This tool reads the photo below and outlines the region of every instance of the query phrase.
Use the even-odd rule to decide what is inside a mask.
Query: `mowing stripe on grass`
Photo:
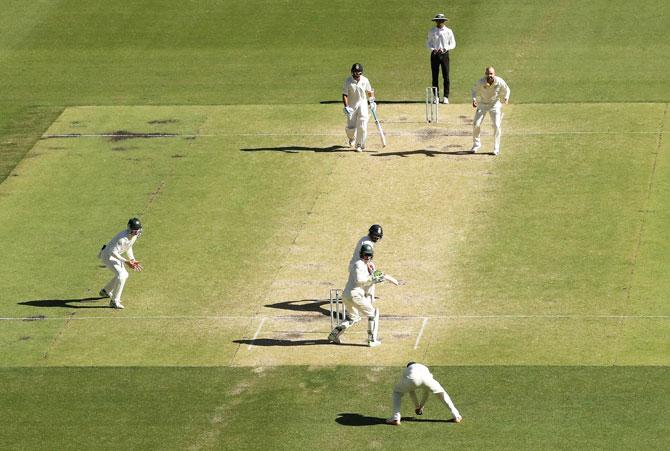
[[[260,329],[266,319],[293,320],[297,318],[301,319],[322,320],[322,317],[303,315],[257,316],[242,315],[198,316],[176,315],[178,316],[82,316],[48,317],[44,316],[36,317],[0,317],[0,321],[33,321],[56,320],[74,321],[107,319],[112,320],[183,320],[206,319],[214,320],[241,319],[261,319]],[[425,316],[403,315],[380,315],[381,318],[404,320],[424,319],[424,326],[430,319],[670,319],[670,315],[573,315],[569,314],[559,315],[537,315],[512,314],[508,315],[443,315]],[[257,330],[254,339],[259,334]]]
[[[151,137],[164,139],[175,138],[200,138],[229,137],[233,136],[244,137],[279,137],[290,136],[294,137],[299,136],[342,136],[341,132],[306,133],[302,132],[298,133],[255,132],[253,133],[226,133],[184,134],[169,134]],[[617,131],[605,130],[583,131],[567,131],[543,132],[521,131],[506,131],[504,136],[551,136],[574,135],[657,135],[660,131]],[[120,134],[98,133],[92,133],[88,134],[45,134],[40,139],[61,139],[84,138],[138,138],[133,134],[124,135]],[[438,128],[431,136],[470,136],[471,130],[463,131],[459,130],[455,130],[450,133],[440,133]],[[424,131],[412,132],[404,131],[400,132],[388,131],[384,135],[399,136],[425,136]],[[491,131],[481,130],[482,135],[492,135]],[[369,132],[368,135],[378,135],[378,132]],[[664,134],[661,130],[660,135]]]

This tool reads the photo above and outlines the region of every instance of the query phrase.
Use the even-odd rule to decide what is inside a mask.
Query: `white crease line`
[[[425,317],[423,320],[422,326],[417,337],[414,347],[415,351],[418,348],[420,340],[422,336],[429,319],[428,317]]]
[[[258,336],[267,317],[263,317],[256,332],[253,337],[250,344],[248,346],[248,350],[251,350],[254,344],[254,343]]]
[[[65,320],[69,321],[96,320],[102,319],[107,320],[246,320],[260,319],[287,320],[312,320],[316,321],[329,319],[325,316],[300,315],[255,316],[243,315],[200,316],[196,315],[190,316],[179,315],[175,316],[126,316],[118,315],[118,311],[112,311],[109,316],[74,316],[70,315],[59,317],[34,316],[14,317],[0,317],[0,321],[26,321]],[[446,315],[428,316],[396,315],[381,315],[382,319],[411,320],[422,318],[439,319],[665,319],[670,319],[670,315],[573,315],[569,314],[561,315],[531,315],[515,314],[513,315]]]

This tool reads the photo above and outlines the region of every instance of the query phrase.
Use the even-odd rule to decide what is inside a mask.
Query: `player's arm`
[[[506,82],[503,81],[503,86],[501,91],[502,91],[503,96],[502,100],[506,105],[509,101],[509,99],[511,92],[511,91],[509,87]]]
[[[143,267],[140,262],[138,262],[135,258],[133,251],[132,245],[131,244],[126,252],[127,257],[128,255],[128,259],[126,262],[129,267],[135,271],[139,272],[143,270]]]

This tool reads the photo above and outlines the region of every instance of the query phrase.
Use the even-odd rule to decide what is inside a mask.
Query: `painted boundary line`
[[[50,317],[38,315],[25,317],[0,317],[0,321],[51,321],[55,320],[70,321],[95,320],[245,320],[261,319],[260,329],[266,320],[300,320],[325,321],[327,317],[320,315],[279,315],[275,316],[269,315],[240,315],[200,316],[196,315],[158,316],[79,316],[70,315],[61,317]],[[404,315],[380,315],[383,319],[406,320],[423,319],[425,325],[429,319],[438,320],[444,319],[448,320],[471,319],[573,319],[577,320],[584,319],[604,319],[608,320],[635,319],[643,320],[650,319],[661,319],[666,320],[670,319],[670,315],[573,315],[569,314],[561,315],[533,315],[512,314],[508,315],[448,315],[426,316]]]

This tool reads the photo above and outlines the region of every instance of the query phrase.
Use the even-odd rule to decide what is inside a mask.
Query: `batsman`
[[[361,246],[359,254],[360,258],[351,265],[348,281],[343,291],[342,300],[346,308],[346,318],[340,325],[334,328],[328,336],[328,340],[333,343],[341,344],[340,336],[350,327],[361,321],[359,309],[368,317],[368,347],[378,347],[382,342],[378,339],[379,319],[379,310],[373,306],[373,286],[388,280],[398,286],[398,281],[392,277],[372,268],[371,262],[374,254],[372,244],[365,243]]]

